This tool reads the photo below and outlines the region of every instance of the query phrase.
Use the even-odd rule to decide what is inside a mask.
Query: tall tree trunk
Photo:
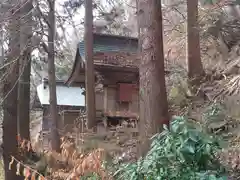
[[[197,85],[204,74],[204,72],[201,60],[200,47],[199,29],[198,22],[198,0],[187,0],[187,41],[188,47],[187,45],[188,63],[188,77],[190,81],[193,85]]]
[[[52,149],[58,152],[60,151],[60,138],[58,130],[58,114],[57,105],[56,86],[55,67],[55,57],[54,59],[55,53],[54,43],[55,37],[55,0],[48,0],[49,4],[49,11],[48,18],[49,22],[48,41],[48,69],[49,87],[50,107],[51,127],[50,126],[51,134],[51,143]]]
[[[140,28],[139,23],[139,19],[137,16],[137,29],[138,33],[137,31],[138,43],[138,52],[141,52],[141,48],[142,50],[141,45],[142,43],[140,41]],[[139,9],[138,4],[138,0],[135,0],[136,6],[136,11],[138,12]]]
[[[93,55],[93,27],[92,0],[85,0],[85,47],[86,71],[85,69],[86,75],[86,86],[87,114],[87,126],[89,129],[97,127],[96,126],[96,115],[95,96],[95,83]]]
[[[29,115],[30,109],[30,87],[31,65],[31,49],[32,27],[32,15],[31,11],[33,6],[32,7],[32,2],[28,0],[22,0],[21,17],[22,17],[21,21],[20,34],[20,46],[21,50],[20,67],[20,76],[19,80],[18,97],[18,131],[21,137],[25,139],[30,140],[30,113]]]
[[[10,64],[5,70],[6,76],[4,80],[3,95],[4,100],[3,103],[3,112],[4,116],[3,123],[3,156],[5,176],[5,180],[15,180],[19,178],[16,174],[16,165],[9,171],[9,164],[11,160],[11,156],[17,158],[18,153],[17,130],[17,112],[18,114],[17,107],[18,87],[18,83],[19,67],[18,60],[20,52],[19,37],[19,14],[18,10],[19,6],[17,6],[14,2],[10,5],[14,8],[10,11],[10,19],[8,29],[9,27],[9,49],[10,49],[7,60]]]
[[[4,34],[3,29],[4,31],[3,25],[0,25],[0,73],[1,75],[2,68],[4,64],[4,37],[3,36]]]
[[[141,60],[139,69],[140,81],[140,132],[141,140],[140,155],[145,155],[149,147],[149,138],[156,133],[161,131],[164,124],[169,125],[169,118],[167,96],[166,91],[164,69],[163,39],[162,30],[162,23],[161,0],[138,0],[138,13],[140,33],[141,51]]]
[[[4,72],[4,68],[3,70],[4,64],[5,55],[4,50],[4,29],[3,22],[0,26],[0,81],[1,81],[3,77],[2,77]],[[0,99],[2,103],[3,95],[3,82],[0,86]],[[0,115],[2,115],[2,106],[0,106]]]

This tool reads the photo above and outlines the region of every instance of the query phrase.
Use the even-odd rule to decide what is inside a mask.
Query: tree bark
[[[201,61],[200,44],[199,32],[198,19],[198,0],[187,0],[187,40],[188,68],[188,77],[191,83],[197,85],[204,74],[203,66]]]
[[[20,47],[21,51],[20,62],[20,74],[18,92],[18,132],[22,138],[29,140],[30,140],[30,107],[30,87],[31,65],[31,53],[32,49],[31,49],[32,27],[32,12],[31,14],[32,6],[32,1],[26,0],[22,0],[22,4],[21,13],[22,20],[21,18],[20,37]]]
[[[51,127],[50,125],[51,133],[51,143],[52,149],[58,152],[60,152],[60,138],[58,130],[58,114],[57,105],[56,86],[55,67],[55,57],[54,59],[55,53],[54,47],[55,31],[55,0],[48,0],[49,4],[49,12],[48,17],[50,28],[49,26],[48,39],[48,73],[49,87],[50,107]]]
[[[87,120],[87,125],[88,129],[96,128],[96,114],[95,95],[95,83],[93,55],[93,27],[92,0],[85,0],[85,37],[84,35],[85,41],[85,56],[86,72],[85,70],[86,76],[86,98],[87,104],[86,102]]]
[[[3,33],[4,30],[3,25],[0,25],[0,44],[1,42],[0,49],[0,75],[2,70],[1,68],[3,67],[4,63],[4,36],[3,38],[4,31]]]
[[[16,7],[9,11],[11,16],[8,27],[9,33],[9,47],[10,51],[8,54],[7,63],[12,63],[8,67],[4,69],[7,74],[4,80],[3,95],[3,112],[4,116],[3,121],[3,156],[5,176],[5,180],[15,180],[19,178],[16,174],[16,164],[12,166],[12,170],[9,170],[9,164],[11,160],[11,156],[17,158],[18,156],[17,128],[17,112],[18,114],[17,107],[18,87],[19,65],[18,60],[20,52],[19,35],[19,15],[18,8],[20,7],[15,5],[17,4],[13,2],[11,7]]]
[[[149,138],[156,133],[160,132],[162,130],[163,124],[169,125],[169,118],[167,96],[166,91],[164,69],[163,39],[162,30],[162,23],[161,0],[138,0],[138,14],[140,33],[141,51],[141,60],[139,69],[140,83],[140,132],[141,140],[140,151],[140,155],[144,156],[148,150],[150,141]]]

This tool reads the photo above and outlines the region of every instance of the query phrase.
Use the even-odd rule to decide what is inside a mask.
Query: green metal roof
[[[119,36],[103,34],[94,34],[93,37],[93,52],[137,52],[138,48],[138,39],[136,38],[127,37],[123,36]],[[79,44],[79,52],[82,58],[85,54],[84,41],[81,41]]]

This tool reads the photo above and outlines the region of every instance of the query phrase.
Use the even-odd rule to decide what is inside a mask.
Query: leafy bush
[[[220,149],[220,145],[216,139],[203,133],[201,126],[189,121],[182,117],[175,117],[171,123],[169,131],[165,126],[163,132],[154,136],[153,139],[150,150],[145,157],[140,159],[135,163],[121,165],[115,175],[116,179],[123,180],[127,179],[136,180],[166,180],[164,179],[173,180],[191,180],[212,179],[216,180],[225,179],[219,175],[225,171],[215,157],[215,152]]]

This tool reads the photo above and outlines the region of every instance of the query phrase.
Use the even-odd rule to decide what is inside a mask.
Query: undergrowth
[[[96,149],[84,155],[81,153],[76,151],[76,147],[72,139],[62,138],[62,152],[58,154],[50,151],[47,157],[51,157],[55,163],[48,162],[48,169],[55,171],[61,172],[60,169],[70,169],[66,173],[72,172],[69,177],[73,179],[79,177],[83,180],[98,180],[106,178],[113,180],[124,180],[128,179],[133,180],[210,180],[223,180],[227,179],[225,167],[220,162],[218,152],[221,152],[223,147],[220,140],[215,137],[214,134],[210,135],[206,132],[205,127],[201,124],[183,117],[175,116],[170,125],[169,130],[165,125],[163,131],[153,137],[150,149],[146,156],[141,158],[137,162],[131,163],[115,163],[110,157],[109,159],[104,149]],[[208,114],[208,116],[216,116],[215,112]],[[60,161],[63,166],[58,166]]]
[[[222,165],[220,164],[215,156],[216,152],[222,148],[219,141],[212,136],[206,135],[200,125],[196,124],[196,122],[190,122],[186,119],[182,117],[176,117],[171,123],[170,129],[164,126],[164,131],[154,136],[150,149],[145,158],[141,158],[135,163],[121,164],[114,175],[115,179],[122,180],[128,179],[135,180],[166,180],[164,179],[173,180],[213,180],[228,179],[224,175],[225,171]]]

